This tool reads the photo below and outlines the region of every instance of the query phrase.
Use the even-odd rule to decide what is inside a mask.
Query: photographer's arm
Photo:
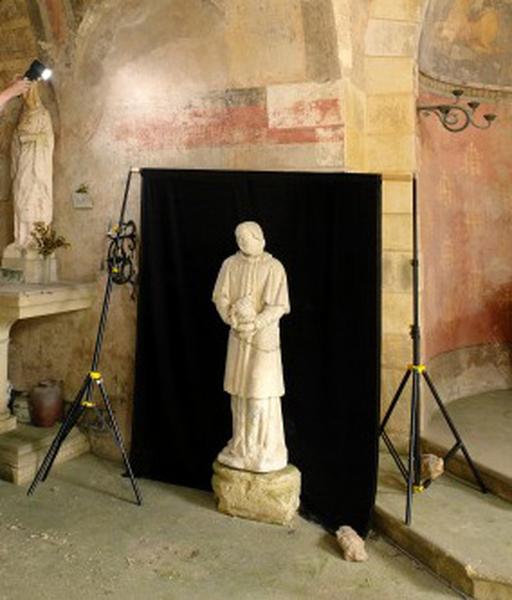
[[[23,93],[27,92],[31,84],[29,80],[23,79],[18,79],[15,81],[0,93],[0,112],[6,104],[13,98],[23,94]]]

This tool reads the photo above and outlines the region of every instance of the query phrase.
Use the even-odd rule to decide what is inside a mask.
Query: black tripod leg
[[[101,378],[97,382],[97,383],[103,398],[110,421],[112,434],[121,453],[125,467],[130,479],[138,505],[142,505],[142,496],[135,478],[132,471],[124,445],[121,432],[111,406],[109,398],[105,387]]]
[[[395,394],[390,405],[387,410],[380,427],[380,433],[382,433],[395,407],[395,406],[399,399],[405,386],[406,385],[411,374],[411,370],[407,370],[403,377]]]
[[[66,426],[63,429],[61,435],[59,435],[57,443],[50,456],[46,467],[44,473],[42,473],[40,480],[44,483],[51,469],[60,449],[66,438],[69,434],[82,415],[85,409],[85,407],[80,404],[78,404],[66,422]]]
[[[62,444],[82,415],[85,409],[82,405],[82,400],[85,394],[91,390],[91,380],[87,377],[75,398],[68,412],[62,426],[57,435],[57,439],[55,445],[52,444],[52,446],[48,454],[48,460],[44,472],[41,473],[40,481],[45,481],[51,469]]]
[[[467,450],[463,441],[455,425],[447,411],[430,377],[426,370],[423,374],[430,390],[443,416],[458,444],[482,492],[487,494],[488,490],[483,481]]]
[[[419,378],[418,374],[415,370],[413,374],[410,425],[410,435],[409,442],[408,465],[407,495],[405,521],[407,525],[410,525],[412,518],[413,489],[416,465],[415,454],[416,444],[416,440],[418,433],[416,429],[417,423],[417,407]]]
[[[32,495],[40,481],[45,480],[52,465],[63,442],[76,422],[83,409],[81,406],[81,400],[90,382],[89,377],[87,377],[82,386],[59,429],[32,482],[27,492],[27,495]]]
[[[414,376],[416,380],[416,395],[415,418],[415,434],[414,457],[414,485],[420,488],[421,484],[421,407],[421,380],[419,372],[415,371]]]
[[[379,429],[379,432],[398,468],[407,483],[408,481],[408,472],[397,450],[389,437],[385,431],[385,427],[408,381],[412,371],[409,368],[404,375],[386,412]]]
[[[402,460],[398,452],[385,431],[381,433],[382,438],[386,445],[390,453],[405,481],[407,484],[408,478],[407,468],[404,465]]]

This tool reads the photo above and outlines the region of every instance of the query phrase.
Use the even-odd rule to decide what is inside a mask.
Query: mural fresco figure
[[[261,227],[256,222],[243,222],[236,227],[235,234],[239,252],[225,260],[218,275],[213,294],[213,301],[222,320],[230,327],[223,389],[230,395],[233,426],[232,437],[216,459],[221,463],[230,467],[256,472],[268,472],[283,469],[287,464],[287,450],[285,442],[280,398],[285,393],[281,358],[279,324],[281,317],[290,312],[286,274],[283,265],[264,250],[265,240]]]
[[[459,43],[476,52],[486,54],[494,53],[498,50],[495,45],[499,30],[500,20],[498,12],[495,8],[488,6],[481,0],[454,0],[445,22],[442,25],[442,35],[450,44]]]

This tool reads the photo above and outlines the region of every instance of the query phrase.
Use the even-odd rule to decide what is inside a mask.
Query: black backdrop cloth
[[[244,220],[258,221],[265,233],[268,251],[282,262],[287,272],[292,312],[281,319],[282,351],[286,389],[283,405],[289,459],[302,473],[301,513],[331,531],[346,523],[366,535],[376,490],[380,368],[380,177],[372,175],[142,169],[140,284],[131,460],[135,475],[201,489],[211,489],[212,463],[231,435],[230,399],[223,391],[223,376],[228,333],[211,300],[214,283],[223,260],[237,251],[234,227]]]

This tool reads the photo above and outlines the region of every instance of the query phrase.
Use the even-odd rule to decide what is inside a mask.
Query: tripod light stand
[[[413,270],[413,322],[410,332],[412,340],[412,363],[408,366],[382,421],[379,432],[407,485],[407,494],[405,518],[405,524],[410,525],[412,518],[412,511],[413,493],[421,492],[430,485],[431,480],[421,481],[421,380],[424,379],[456,442],[444,457],[445,464],[460,449],[482,492],[486,493],[487,489],[481,478],[453,421],[448,413],[434,384],[427,371],[426,367],[421,361],[421,348],[420,344],[421,336],[419,320],[419,279],[417,193],[417,181],[415,176],[413,182],[413,258],[411,262]],[[405,464],[385,430],[387,424],[411,376],[412,376],[412,389],[410,415],[409,442],[407,464]]]
[[[135,225],[133,221],[125,222],[125,214],[132,173],[137,171],[132,169],[127,178],[122,206],[118,223],[109,234],[110,241],[107,260],[108,270],[108,275],[102,308],[91,366],[62,423],[28,490],[27,495],[32,495],[40,482],[45,481],[61,447],[70,432],[86,410],[91,409],[96,409],[96,403],[93,397],[94,389],[98,388],[107,412],[108,419],[107,424],[119,449],[136,498],[137,504],[142,505],[142,497],[138,486],[133,474],[120,430],[101,373],[98,369],[109,310],[112,290],[114,284],[134,283],[134,272],[133,261],[136,244]]]

